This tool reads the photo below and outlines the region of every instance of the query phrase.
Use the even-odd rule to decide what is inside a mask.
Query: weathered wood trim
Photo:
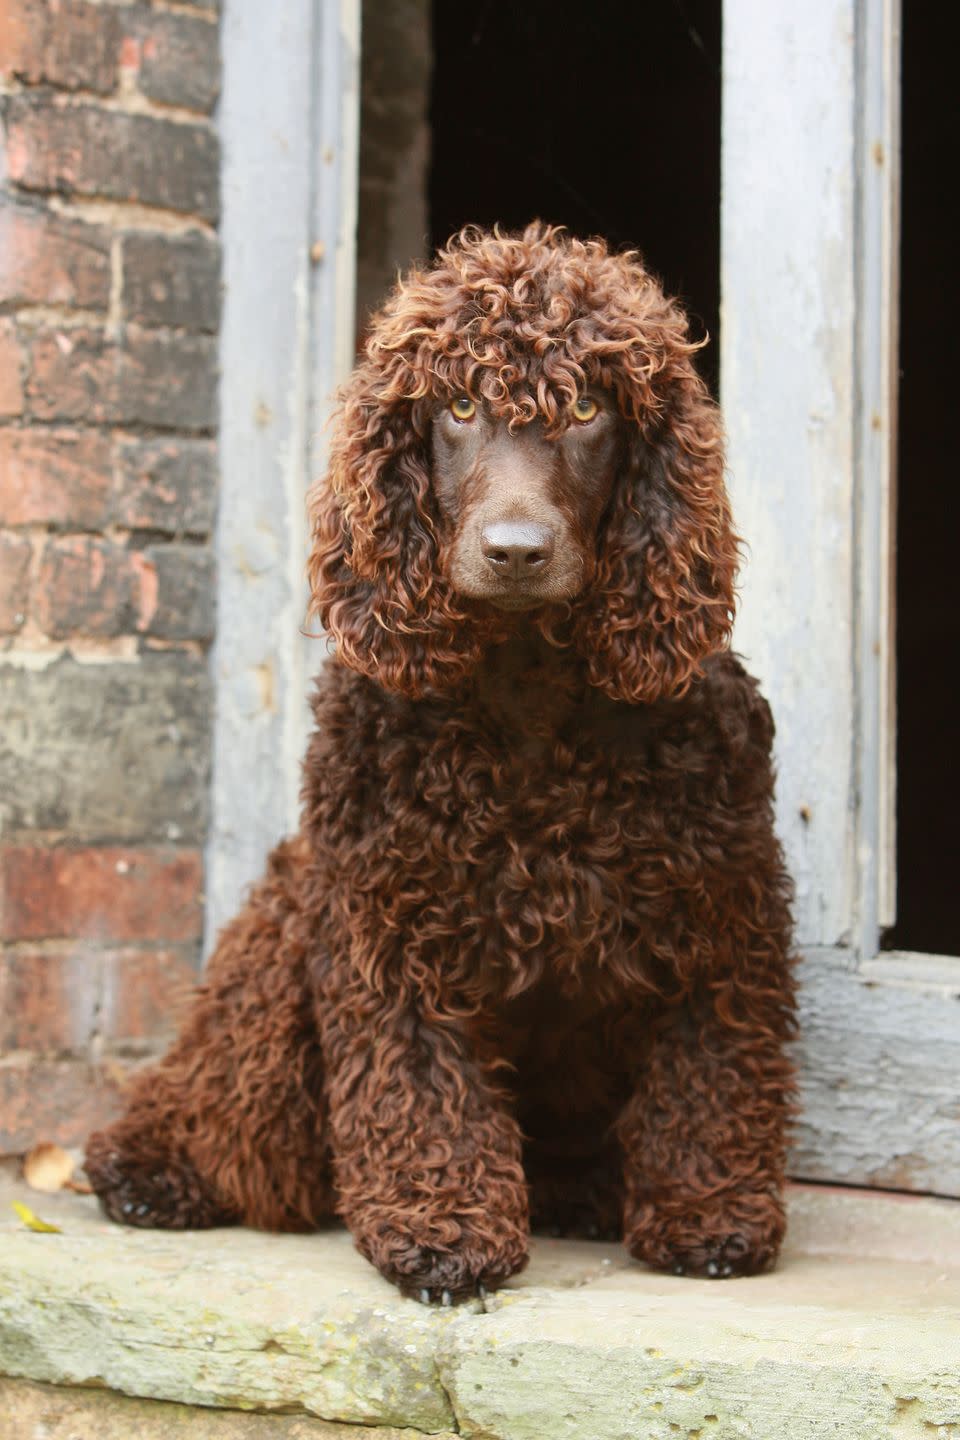
[[[861,0],[857,7],[856,240],[856,468],[854,504],[855,550],[855,723],[857,902],[854,943],[861,956],[876,955],[882,928],[895,920],[896,881],[895,858],[895,501],[898,311],[900,47],[900,0]]]
[[[245,886],[259,874],[267,848],[297,824],[300,767],[307,733],[309,680],[322,658],[322,643],[301,635],[306,606],[304,494],[317,463],[310,451],[332,389],[351,359],[355,205],[359,0],[287,0],[280,6],[237,0],[224,8],[222,35],[224,82],[219,118],[223,147],[223,227],[225,304],[221,340],[220,426],[222,475],[216,543],[218,567],[218,628],[213,660],[216,694],[212,820],[207,852],[207,942],[234,910]]]
[[[724,5],[722,168],[722,398],[729,435],[730,478],[736,520],[748,543],[735,644],[760,679],[772,705],[778,730],[779,824],[796,884],[799,935],[804,944],[849,943],[854,915],[854,642],[855,232],[854,129],[856,69],[855,0],[813,0],[802,8],[729,0]]]
[[[862,961],[856,973],[863,984],[884,985],[938,994],[946,998],[960,998],[960,961],[958,957],[898,951],[887,951],[870,960]]]
[[[938,957],[892,957],[877,960],[858,972],[850,954],[829,950],[809,950],[801,965],[801,1031],[797,1051],[800,1067],[802,1114],[796,1129],[789,1169],[794,1178],[920,1191],[946,1196],[960,1196],[960,992],[948,990],[949,973],[937,965]],[[929,983],[920,988],[917,960],[927,960]]]

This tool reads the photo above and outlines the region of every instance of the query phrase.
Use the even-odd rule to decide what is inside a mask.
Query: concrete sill
[[[45,1197],[5,1181],[0,1188],[0,1376],[0,1440],[116,1440],[188,1436],[193,1440],[296,1440],[349,1435],[461,1435],[493,1440],[734,1440],[960,1436],[960,1203],[807,1187],[792,1189],[790,1244],[772,1277],[704,1283],[649,1273],[611,1245],[538,1240],[529,1270],[497,1297],[452,1311],[430,1310],[403,1299],[357,1256],[346,1233],[280,1238],[241,1230],[178,1234],[120,1229],[102,1220],[92,1200],[67,1194]],[[40,1236],[22,1228],[9,1204],[19,1197],[64,1233]]]

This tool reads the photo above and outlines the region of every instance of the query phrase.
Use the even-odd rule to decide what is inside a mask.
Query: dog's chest
[[[617,974],[642,985],[644,958],[662,949],[702,882],[707,830],[722,779],[722,761],[703,740],[703,726],[677,707],[634,708],[608,703],[594,693],[582,706],[567,692],[552,724],[546,704],[537,707],[540,725],[527,724],[530,684],[516,706],[493,715],[488,707],[444,701],[377,712],[375,749],[368,742],[323,771],[331,792],[318,837],[337,863],[330,883],[367,897],[373,915],[388,910],[392,929],[407,936],[406,944],[440,956],[472,987],[514,995],[554,973],[574,984],[608,974],[613,1002]]]
[[[445,877],[438,876],[438,903],[448,908],[450,927],[512,986],[524,988],[547,970],[581,976],[617,966],[625,951],[642,949],[644,933],[664,920],[674,903],[683,862],[677,859],[677,833],[686,810],[682,781],[655,771],[649,740],[639,729],[632,737],[608,737],[605,745],[594,733],[518,737],[516,743],[493,743],[489,734],[460,732],[447,751],[435,751],[428,767],[438,783],[422,797],[437,804],[429,827],[444,827],[443,853],[452,859]]]

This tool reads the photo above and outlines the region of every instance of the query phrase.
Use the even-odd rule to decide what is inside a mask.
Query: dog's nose
[[[498,522],[484,527],[481,533],[481,548],[486,561],[497,574],[507,579],[518,581],[535,577],[546,569],[553,554],[555,539],[553,531],[545,526],[530,522]]]

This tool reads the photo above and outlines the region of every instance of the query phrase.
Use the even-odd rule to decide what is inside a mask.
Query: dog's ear
[[[424,403],[391,395],[381,365],[369,358],[358,366],[343,394],[333,429],[328,473],[312,490],[308,501],[313,545],[308,564],[312,611],[332,638],[341,662],[392,690],[417,698],[430,688],[446,688],[467,671],[476,658],[477,636],[440,573],[439,548],[430,481],[429,422]]]
[[[707,656],[727,645],[732,627],[738,551],[723,476],[723,435],[719,411],[688,362],[678,377],[649,438],[637,427],[630,441],[628,456],[602,542],[595,580],[579,621],[579,646],[588,663],[591,682],[616,699],[640,704],[683,693]]]

